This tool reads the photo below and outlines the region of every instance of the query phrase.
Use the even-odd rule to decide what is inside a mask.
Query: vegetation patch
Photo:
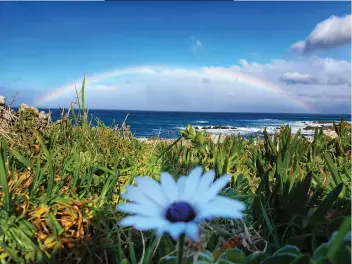
[[[230,180],[219,194],[242,202],[246,206],[245,215],[242,219],[225,219],[220,217],[205,221],[200,226],[200,238],[198,242],[186,237],[183,249],[182,263],[226,263],[249,264],[350,263],[351,161],[351,126],[343,121],[332,126],[338,136],[331,138],[324,134],[322,128],[316,128],[313,140],[308,140],[299,133],[292,134],[290,127],[281,127],[280,132],[271,137],[264,130],[264,137],[245,139],[239,136],[230,136],[216,142],[204,132],[200,132],[189,126],[180,132],[180,138],[172,142],[154,140],[150,142],[140,141],[131,134],[126,124],[116,127],[107,126],[98,120],[93,123],[84,107],[84,81],[81,95],[68,111],[63,112],[59,122],[52,123],[49,115],[27,106],[15,112],[1,104],[0,156],[0,263],[175,263],[180,249],[170,235],[159,236],[153,231],[140,231],[134,228],[120,226],[120,220],[127,216],[115,208],[126,201],[123,196],[127,185],[134,185],[136,176],[147,175],[158,181],[162,172],[169,172],[177,180],[197,166],[202,166],[204,171],[215,170],[215,180],[226,174],[230,174]],[[152,192],[147,187],[142,192]]]

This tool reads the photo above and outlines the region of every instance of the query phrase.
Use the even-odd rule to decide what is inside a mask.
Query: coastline
[[[313,139],[315,127],[321,128],[326,136],[334,139],[337,135],[333,127],[333,120],[302,120],[288,121],[276,119],[264,119],[260,117],[256,120],[251,120],[247,123],[243,120],[239,119],[239,126],[228,125],[230,119],[223,118],[205,120],[205,118],[201,120],[197,117],[197,121],[186,119],[196,131],[200,132],[204,131],[211,139],[214,143],[219,142],[223,142],[227,137],[240,135],[245,139],[251,136],[256,137],[262,134],[265,128],[270,136],[280,132],[281,127],[284,125],[290,126],[293,134],[301,130],[301,134],[310,141]],[[25,113],[31,113],[35,122],[32,124],[39,128],[57,124],[62,121],[56,117],[52,119],[52,112],[41,111],[35,107],[24,104],[14,109],[6,105],[6,98],[0,95],[0,130],[4,132],[9,129],[16,119]],[[135,139],[151,144],[157,141],[170,143],[176,140],[179,134],[186,127],[180,126],[174,127],[175,131],[167,137],[163,137],[163,133],[168,131],[164,125],[175,121],[167,118],[159,123],[157,118],[153,126],[160,126],[157,136],[146,135],[139,136],[134,134]],[[140,131],[149,129],[147,119],[140,119],[138,122],[139,125],[137,129],[135,120],[130,121],[126,119],[126,125],[124,122],[122,126],[110,127],[113,129],[120,129],[124,126]],[[351,121],[345,121],[346,123],[351,124]],[[217,123],[217,125],[212,125],[212,123]],[[262,115],[259,112],[258,116]],[[99,118],[98,114],[96,117]]]
[[[145,142],[148,144],[152,144],[156,142],[164,142],[168,144],[169,144],[173,142],[178,139],[176,138],[165,138],[149,137],[151,138],[145,137],[135,137],[136,139],[140,141]],[[207,133],[207,134],[213,142],[214,143],[220,142],[221,144],[227,138],[233,136],[233,134],[217,134]],[[330,129],[325,129],[327,130],[323,130],[324,135],[329,137],[333,139],[337,137],[337,133],[334,130]],[[310,142],[314,141],[314,131],[312,135],[302,135]],[[245,137],[244,140],[248,140]],[[274,135],[269,135],[272,136]]]

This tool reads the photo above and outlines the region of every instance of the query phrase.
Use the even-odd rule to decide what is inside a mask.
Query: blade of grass
[[[52,158],[51,154],[47,148],[46,147],[39,133],[36,133],[36,137],[40,144],[42,149],[43,149],[44,153],[46,156],[49,168],[49,175],[48,180],[46,193],[44,201],[45,202],[49,201],[52,197],[53,193],[54,181],[54,170]]]
[[[273,239],[276,249],[279,249],[280,247],[280,245],[278,237],[276,230],[274,226],[270,220],[268,215],[262,203],[263,202],[260,202],[262,213],[264,217],[265,222],[269,231],[269,233]]]
[[[6,149],[5,145],[6,145],[4,141],[2,141],[0,146],[0,183],[2,187],[3,197],[3,208],[7,211],[5,212],[10,213],[10,195],[9,191],[8,184],[6,169],[6,164],[5,157],[7,156],[6,153]]]

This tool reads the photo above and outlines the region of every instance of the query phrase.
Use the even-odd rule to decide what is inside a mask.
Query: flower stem
[[[183,234],[179,237],[177,245],[177,259],[176,263],[179,264],[183,264],[183,256],[185,240],[185,235]]]

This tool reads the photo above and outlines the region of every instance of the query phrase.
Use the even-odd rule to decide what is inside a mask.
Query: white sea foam
[[[209,123],[209,121],[201,120],[197,120],[196,123]]]
[[[224,134],[228,135],[232,134],[236,135],[240,133],[242,135],[261,134],[265,128],[268,134],[272,135],[276,132],[280,131],[281,126],[286,125],[290,125],[292,133],[296,133],[300,130],[302,135],[314,135],[314,129],[304,130],[305,127],[310,126],[312,127],[331,126],[334,124],[332,123],[319,123],[316,121],[311,121],[307,120],[303,121],[287,121],[275,119],[262,119],[255,122],[261,121],[255,126],[242,126],[220,125],[225,128],[217,129],[218,125],[193,126],[196,130],[218,135],[219,134]],[[175,127],[175,129],[185,129],[185,127]]]
[[[262,121],[260,122],[265,121],[277,121],[275,122],[280,121],[282,120],[277,119],[260,119],[257,121]]]
[[[216,135],[223,134],[229,135],[234,134],[235,134],[235,130],[233,129],[204,129],[207,133],[216,134]]]

